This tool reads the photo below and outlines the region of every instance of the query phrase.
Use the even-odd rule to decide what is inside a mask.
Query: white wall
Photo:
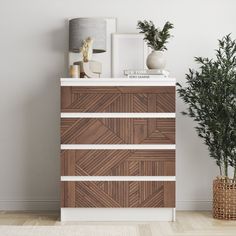
[[[169,45],[168,58],[168,68],[180,83],[184,81],[184,75],[189,67],[194,67],[193,56],[212,56],[217,43],[217,39],[230,32],[236,37],[236,0],[230,0],[111,0],[0,0],[0,159],[0,209],[57,209],[59,204],[59,78],[66,75],[66,54],[68,46],[68,30],[65,25],[65,21],[68,17],[91,16],[109,16],[118,18],[118,32],[136,32],[136,22],[140,19],[150,19],[161,26],[167,19],[175,24],[174,37]],[[184,118],[178,113],[185,107],[178,99],[177,104],[177,198],[179,209],[203,209],[210,206],[212,180],[217,173],[217,169],[212,161],[208,156],[207,150],[193,129],[194,125],[190,118]]]

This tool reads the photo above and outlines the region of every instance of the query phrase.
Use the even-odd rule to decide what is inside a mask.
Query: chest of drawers
[[[115,220],[175,220],[175,79],[117,79],[61,79],[61,216],[61,220],[84,220],[88,221]]]

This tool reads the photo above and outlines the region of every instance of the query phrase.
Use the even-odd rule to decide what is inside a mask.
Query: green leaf
[[[170,30],[174,28],[174,25],[168,21],[164,25],[162,30],[156,27],[152,21],[148,21],[144,20],[145,21],[138,21],[137,25],[137,29],[141,30],[138,32],[144,34],[144,40],[148,43],[146,44],[154,50],[158,50],[162,51],[167,50],[166,45],[168,43],[168,39],[171,37],[170,32]]]
[[[216,164],[227,173],[228,166],[232,166],[235,170],[236,174],[236,40],[231,40],[231,33],[219,40],[219,46],[216,50],[216,58],[211,58],[195,57],[196,64],[199,64],[199,68],[196,72],[191,68],[186,75],[186,82],[187,86],[183,87],[181,84],[177,83],[177,91],[180,97],[187,105],[187,111],[182,112],[182,114],[193,118],[197,125],[196,129],[198,136],[202,138],[208,147],[210,156],[216,160]]]

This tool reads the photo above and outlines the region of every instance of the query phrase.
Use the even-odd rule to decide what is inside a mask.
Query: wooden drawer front
[[[175,119],[169,118],[101,118],[85,118],[81,119],[75,118],[61,118],[61,143],[64,144],[175,144]]]
[[[70,87],[61,87],[61,108],[62,112],[136,112],[175,112],[175,86],[144,87],[76,87],[72,86]]]
[[[166,182],[160,181],[101,181],[97,182],[93,181],[77,182],[71,181],[73,182],[62,182],[62,188],[61,207],[102,208],[115,208],[126,207],[130,208],[149,207],[175,207],[175,182],[170,181]]]
[[[61,153],[61,175],[64,176],[175,176],[175,150],[68,150]]]

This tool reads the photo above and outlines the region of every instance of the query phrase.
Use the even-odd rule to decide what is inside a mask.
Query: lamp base
[[[99,78],[102,72],[102,64],[100,62],[96,61],[87,61],[89,62],[77,61],[79,62],[74,62],[74,65],[79,65],[80,67],[80,72],[83,77],[82,78],[85,76],[89,78]]]

